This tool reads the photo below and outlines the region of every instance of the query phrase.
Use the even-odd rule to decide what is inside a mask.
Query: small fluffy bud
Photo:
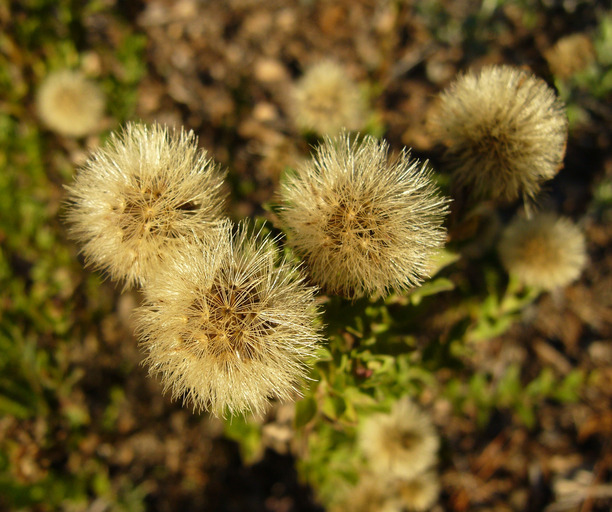
[[[429,468],[437,462],[437,452],[439,445],[439,440],[429,416],[419,409],[409,398],[405,397],[395,403],[390,413],[382,413],[374,414],[366,419],[359,432],[359,445],[366,456],[371,467],[374,472],[389,477],[395,477],[403,479],[412,479]]]
[[[396,489],[392,482],[385,478],[380,478],[380,476],[366,473],[361,475],[357,485],[346,492],[342,500],[330,508],[330,512],[403,512],[403,508],[397,494]]]
[[[400,502],[405,510],[412,512],[424,512],[431,509],[438,499],[440,491],[440,484],[437,472],[434,470],[428,470],[416,476],[409,480],[398,480],[396,484]]]
[[[105,110],[105,97],[97,84],[89,80],[80,71],[62,70],[49,74],[42,83],[37,93],[36,102],[38,114],[43,122],[51,129],[62,135],[77,137],[84,136],[94,132],[99,128]]]
[[[587,261],[584,235],[579,228],[568,219],[559,217],[550,213],[541,213],[531,219],[517,218],[504,230],[498,249],[501,261],[508,272],[515,275],[524,284],[549,290],[567,285],[579,277]]]
[[[300,129],[313,131],[321,135],[336,135],[341,129],[356,130],[363,128],[366,118],[366,107],[364,99],[356,83],[352,81],[341,66],[331,61],[324,61],[310,67],[295,85],[291,97],[292,104],[290,106],[296,124]]]
[[[568,78],[588,68],[595,60],[595,50],[591,39],[585,34],[576,33],[561,38],[550,48],[546,51],[544,55],[551,71],[556,77],[563,78]]]

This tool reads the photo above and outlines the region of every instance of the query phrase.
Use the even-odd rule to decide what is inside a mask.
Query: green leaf
[[[312,396],[308,396],[297,402],[296,401],[295,423],[295,427],[298,429],[302,427],[315,417],[317,410],[317,403]]]
[[[538,376],[527,385],[526,390],[526,394],[533,397],[544,398],[551,395],[555,384],[555,379],[553,370],[550,368],[544,368]]]
[[[520,365],[516,364],[512,364],[507,369],[497,385],[498,406],[510,406],[516,399],[522,391],[520,371]]]
[[[563,403],[569,402],[573,403],[579,400],[581,389],[585,381],[585,376],[582,370],[578,369],[575,369],[571,371],[553,391],[553,397],[557,400]]]
[[[13,416],[20,419],[25,419],[33,415],[34,415],[35,411],[29,409],[23,405],[5,396],[0,395],[0,412],[9,416]]]
[[[443,292],[453,290],[455,286],[448,278],[440,277],[425,283],[410,294],[410,300],[413,305],[419,305],[423,298]]]
[[[224,433],[229,438],[239,443],[241,454],[246,464],[252,463],[259,458],[262,452],[261,438],[262,434],[260,424],[242,415],[237,415],[229,418],[225,423]]]
[[[315,358],[317,362],[332,361],[333,361],[333,357],[329,349],[329,348],[323,346],[319,346],[316,351]]]
[[[429,274],[433,277],[444,268],[458,261],[462,256],[458,253],[454,253],[446,249],[441,249],[434,255],[431,261],[432,267]]]
[[[519,417],[528,428],[533,428],[536,419],[532,404],[528,402],[523,401],[516,404],[515,411]]]
[[[345,401],[340,397],[331,395],[327,395],[323,400],[321,407],[321,411],[329,418],[336,421],[345,410],[346,406]]]
[[[371,407],[376,405],[376,400],[371,396],[363,392],[357,387],[350,386],[345,389],[344,397],[346,401],[350,403],[359,407]]]

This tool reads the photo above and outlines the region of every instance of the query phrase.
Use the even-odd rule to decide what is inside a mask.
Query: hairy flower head
[[[390,413],[380,413],[372,415],[365,420],[359,432],[359,446],[367,458],[373,471],[383,475],[405,479],[411,479],[423,472],[436,463],[439,444],[439,439],[429,417],[406,396],[395,403]]]
[[[306,374],[308,360],[313,358],[320,336],[314,322],[317,311],[314,305],[314,289],[305,285],[302,273],[284,260],[280,260],[274,240],[251,234],[243,224],[232,235],[232,225],[228,222],[217,230],[218,236],[215,243],[198,251],[186,252],[169,263],[145,289],[145,303],[137,313],[137,329],[152,373],[160,375],[165,389],[171,391],[173,398],[182,397],[197,410],[208,410],[218,415],[251,411],[257,414],[262,413],[270,398],[290,399],[299,393],[299,384]]]
[[[36,104],[38,114],[43,122],[51,129],[62,135],[80,137],[94,132],[99,126],[104,113],[105,105],[105,98],[99,86],[85,77],[81,72],[69,70],[62,70],[50,73],[42,83],[37,91]]]
[[[360,476],[358,483],[344,494],[343,498],[338,503],[331,507],[331,512],[402,512],[403,508],[397,494],[396,488],[390,480],[385,478],[381,479],[379,475],[374,475],[365,473]]]
[[[288,232],[290,243],[304,259],[314,281],[328,292],[351,298],[386,295],[390,290],[402,291],[419,283],[428,273],[430,258],[435,250],[443,245],[445,237],[442,221],[447,211],[446,200],[439,197],[427,164],[411,159],[405,151],[395,160],[388,162],[388,145],[368,136],[360,142],[344,133],[334,138],[328,138],[318,147],[313,160],[303,165],[295,175],[288,176],[281,185],[282,210],[280,216]]]
[[[440,488],[440,484],[437,472],[434,470],[428,470],[408,480],[397,480],[397,492],[399,496],[399,501],[403,506],[402,508],[411,512],[423,512],[431,509],[438,499]]]
[[[512,201],[520,197],[533,198],[537,195],[543,182],[553,178],[561,167],[565,152],[568,124],[563,104],[556,96],[554,91],[542,80],[523,70],[507,66],[487,66],[478,73],[469,72],[461,76],[440,95],[438,107],[432,121],[435,133],[447,145],[446,160],[460,185],[471,188],[478,197]]]
[[[588,35],[581,33],[577,33],[565,36],[558,40],[555,45],[548,49],[544,54],[552,73],[557,77],[565,79],[570,77],[586,69],[595,61],[596,57],[594,45]]]
[[[309,67],[293,89],[291,97],[291,108],[296,125],[303,130],[311,130],[321,135],[334,135],[344,128],[351,130],[358,130],[362,128],[366,119],[366,104],[357,84],[349,77],[343,67],[332,61],[323,61]]]
[[[126,287],[142,284],[160,268],[160,263],[195,240],[205,240],[213,228],[220,223],[224,200],[221,190],[224,175],[203,150],[197,149],[197,139],[192,132],[176,132],[157,125],[129,124],[119,136],[113,134],[108,142],[94,153],[76,176],[74,184],[68,188],[68,204],[67,219],[72,237],[82,244],[86,263],[106,271],[113,280],[125,280]]]
[[[525,284],[547,290],[565,286],[578,278],[586,263],[587,259],[584,236],[581,230],[567,218],[558,217],[551,213],[541,213],[530,219],[516,218],[504,231],[498,249],[502,263],[509,273],[516,275],[519,280]]]

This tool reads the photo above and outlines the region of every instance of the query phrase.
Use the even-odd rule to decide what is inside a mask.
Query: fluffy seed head
[[[314,281],[328,292],[351,298],[386,295],[390,290],[402,291],[421,282],[427,275],[431,254],[444,243],[445,231],[441,224],[447,211],[446,200],[439,197],[426,163],[411,159],[405,151],[395,161],[388,162],[388,145],[369,136],[360,142],[344,133],[334,138],[327,138],[317,150],[314,159],[299,168],[297,174],[287,177],[281,185],[282,210],[280,215],[289,235],[289,242],[305,260]]]
[[[524,284],[548,290],[565,286],[578,278],[586,263],[587,259],[584,236],[580,229],[567,218],[558,217],[551,213],[541,213],[531,219],[517,218],[504,230],[498,249],[501,260],[508,272],[515,275]]]
[[[311,130],[321,135],[335,135],[343,128],[350,130],[358,130],[362,128],[365,122],[367,107],[358,86],[346,73],[340,65],[332,61],[323,61],[310,67],[296,84],[291,95],[291,108],[296,125],[302,130]]]
[[[568,78],[579,72],[588,68],[595,60],[595,49],[591,40],[586,34],[576,33],[561,38],[550,48],[546,51],[544,55],[551,71],[556,77],[564,78]]]
[[[196,239],[205,240],[220,222],[224,200],[221,190],[224,175],[197,145],[197,139],[192,132],[176,132],[157,125],[129,124],[119,136],[113,134],[108,142],[94,153],[76,176],[74,184],[68,188],[68,204],[67,219],[72,237],[82,244],[86,262],[96,268],[104,270],[115,280],[125,280],[126,287],[143,284],[156,272],[162,262]]]
[[[160,375],[165,390],[171,390],[173,398],[182,397],[197,410],[208,410],[217,415],[231,414],[250,411],[261,415],[270,398],[289,399],[299,394],[298,388],[307,371],[306,363],[312,358],[321,336],[315,326],[314,289],[305,285],[302,273],[284,260],[279,261],[278,252],[273,240],[250,234],[243,224],[232,236],[232,227],[228,221],[219,229],[215,244],[198,251],[186,252],[169,263],[145,289],[145,303],[137,313],[137,332],[148,355],[146,360],[152,373]]]
[[[61,70],[52,73],[47,76],[39,88],[36,99],[36,105],[39,117],[51,129],[62,135],[80,137],[94,132],[99,126],[104,113],[105,105],[105,97],[97,84],[89,80],[81,72],[69,70]]]
[[[471,188],[477,197],[512,201],[522,196],[533,199],[537,194],[543,182],[554,177],[562,165],[566,144],[568,125],[564,107],[551,88],[542,80],[522,70],[508,66],[487,66],[478,73],[469,72],[460,77],[445,91],[441,93],[432,123],[436,135],[447,145],[446,160],[460,185]]]
[[[380,476],[365,473],[360,476],[360,479],[356,486],[349,490],[340,502],[330,508],[332,512],[402,512],[403,508],[397,494],[395,486],[386,478],[380,478]]]
[[[428,470],[416,476],[409,480],[398,480],[397,485],[397,492],[399,496],[399,501],[403,506],[403,508],[411,512],[423,512],[431,509],[438,499],[440,488],[440,482],[436,471],[432,470]]]
[[[390,413],[380,413],[372,415],[365,420],[359,433],[359,445],[369,462],[372,470],[378,474],[405,479],[412,479],[436,463],[439,440],[429,417],[414,404],[408,397],[404,397],[395,403]]]

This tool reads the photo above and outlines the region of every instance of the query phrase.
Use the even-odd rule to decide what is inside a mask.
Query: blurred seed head
[[[73,185],[68,187],[67,214],[70,235],[81,244],[86,264],[105,271],[114,280],[124,280],[126,288],[141,285],[156,273],[162,263],[196,240],[205,241],[220,222],[223,212],[224,196],[221,192],[224,174],[212,160],[208,159],[206,151],[197,149],[197,139],[192,132],[170,130],[159,125],[148,126],[130,123],[119,135],[113,134],[106,144],[93,153],[76,177]]]
[[[588,68],[595,60],[595,50],[592,41],[586,34],[576,33],[561,38],[550,48],[543,54],[546,60],[552,73],[557,77],[564,79],[569,78],[575,74]]]
[[[160,376],[165,390],[170,390],[174,399],[181,397],[196,410],[207,410],[217,415],[251,412],[262,414],[271,397],[287,400],[299,395],[299,387],[307,372],[307,362],[312,359],[321,337],[314,323],[317,311],[314,305],[314,288],[304,285],[304,277],[300,271],[279,257],[279,253],[273,240],[252,233],[242,224],[233,235],[231,223],[226,222],[218,231],[215,243],[200,250],[186,252],[168,263],[145,288],[145,303],[137,312],[137,331],[147,355],[146,361],[152,373]]]
[[[564,106],[555,93],[544,81],[523,70],[507,66],[486,66],[478,74],[471,71],[459,77],[441,94],[431,120],[434,133],[447,147],[445,159],[459,184],[470,189],[478,197],[513,202],[521,196],[532,199],[537,195],[543,182],[552,179],[562,166],[567,136],[568,125]]]
[[[356,130],[362,129],[366,121],[367,113],[366,103],[358,86],[347,74],[343,67],[332,61],[323,61],[311,66],[298,81],[293,88],[290,107],[296,125],[301,129],[307,131],[313,131],[321,135],[336,135],[341,129]]]
[[[423,512],[429,510],[437,502],[440,491],[440,484],[437,472],[434,470],[428,470],[408,480],[398,480],[396,484],[400,502],[405,510],[412,512]]]
[[[398,478],[392,474],[364,472],[360,475],[357,485],[345,492],[340,501],[331,507],[332,512],[424,512],[430,509],[438,500],[440,489],[440,483],[436,470],[427,470],[407,479]]]
[[[390,413],[378,413],[366,418],[360,429],[358,439],[360,448],[367,458],[372,470],[378,474],[404,479],[412,479],[424,472],[437,462],[437,451],[439,447],[439,440],[429,416],[424,412],[406,396],[395,403]]]
[[[331,507],[331,512],[402,512],[403,508],[396,494],[396,490],[390,480],[378,476],[363,472],[356,486],[348,491],[340,502]]]
[[[504,231],[498,249],[501,261],[508,272],[515,275],[524,284],[548,290],[568,285],[579,277],[587,262],[587,258],[584,235],[580,229],[567,218],[559,217],[551,213],[541,213],[530,219],[516,218]]]
[[[80,71],[60,70],[49,74],[44,80],[37,91],[36,104],[38,115],[46,126],[58,133],[65,136],[80,137],[90,134],[99,129],[105,108],[105,97],[99,86],[94,82],[87,79]]]
[[[289,236],[289,242],[304,259],[314,281],[329,293],[352,298],[386,295],[391,290],[402,291],[419,284],[428,274],[430,259],[435,250],[443,246],[446,235],[442,223],[447,211],[447,200],[439,197],[427,164],[413,160],[406,151],[393,161],[388,161],[388,145],[368,136],[360,142],[344,133],[334,138],[327,138],[317,149],[313,159],[300,167],[295,175],[288,176],[281,185],[282,210],[280,216]]]

